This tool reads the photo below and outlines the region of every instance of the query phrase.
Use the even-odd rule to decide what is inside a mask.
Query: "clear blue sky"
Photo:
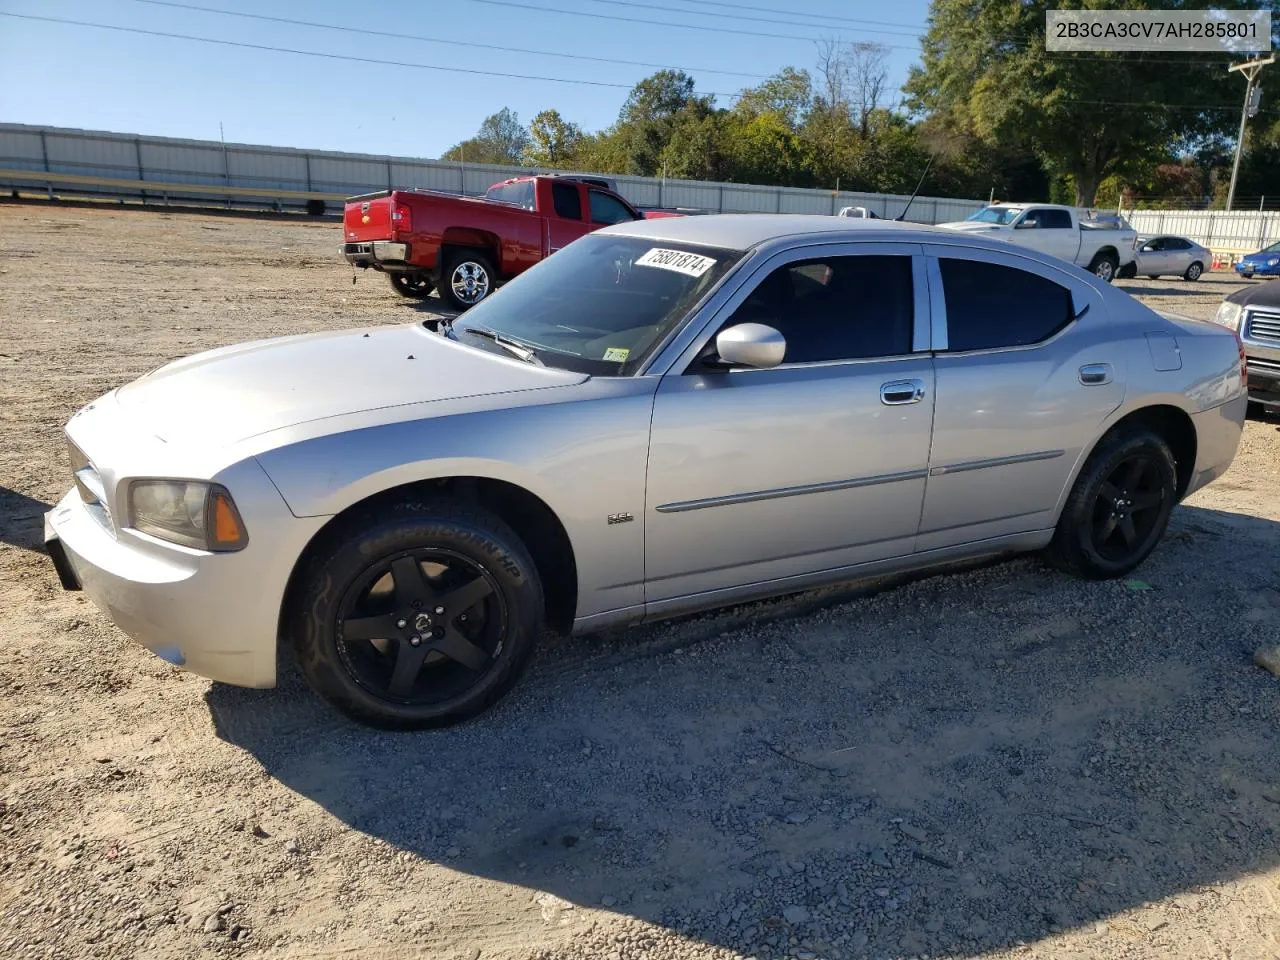
[[[757,81],[713,70],[763,77],[787,65],[812,68],[819,37],[893,44],[888,60],[893,97],[917,57],[929,0],[903,0],[890,4],[856,0],[564,0],[449,0],[174,0],[194,6],[395,33],[384,37],[276,23],[129,0],[0,0],[0,12],[67,19],[277,47],[436,66],[568,78],[621,85],[615,88],[351,62],[0,16],[0,121],[216,140],[221,120],[227,141],[432,157],[473,133],[485,116],[507,105],[526,121],[549,106],[593,131],[611,124],[630,86],[656,69],[457,46],[459,41],[636,61],[687,68],[701,90],[732,93]],[[587,17],[585,13],[638,20],[630,23]],[[408,33],[447,42],[403,39]]]

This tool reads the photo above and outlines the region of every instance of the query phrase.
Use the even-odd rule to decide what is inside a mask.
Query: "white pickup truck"
[[[1098,219],[1081,219],[1073,207],[1048,204],[1015,204],[1001,203],[985,207],[962,221],[943,223],[938,226],[956,231],[994,237],[1058,257],[1086,268],[1105,282],[1111,282],[1122,268],[1136,259],[1137,234],[1123,218],[1117,216]]]

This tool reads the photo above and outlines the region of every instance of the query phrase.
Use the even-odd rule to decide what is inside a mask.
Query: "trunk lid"
[[[350,198],[344,208],[344,242],[351,243],[393,239],[392,232],[391,213],[394,197],[394,193],[383,193]]]

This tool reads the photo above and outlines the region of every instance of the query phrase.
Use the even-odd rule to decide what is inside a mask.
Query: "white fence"
[[[534,169],[178,139],[0,123],[0,190],[31,189],[69,191],[40,178],[40,173],[78,177],[75,193],[155,199],[166,192],[160,184],[187,185],[185,196],[234,205],[304,207],[308,194],[337,213],[341,197],[391,188],[420,188],[478,196],[492,183],[511,176],[543,171]],[[863,205],[884,218],[899,215],[907,202],[907,196],[618,176],[619,191],[637,207],[691,207],[714,212],[747,212],[833,214],[846,205]],[[918,196],[906,219],[927,224],[961,219],[984,205],[982,201]],[[190,185],[209,189],[192,194]],[[261,196],[246,198],[245,189]]]
[[[1280,240],[1280,211],[1222,211],[1137,210],[1127,212],[1125,216],[1141,236],[1172,234],[1193,240],[1226,257],[1249,253]]]

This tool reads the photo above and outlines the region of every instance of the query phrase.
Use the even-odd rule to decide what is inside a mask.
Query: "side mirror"
[[[1024,220],[1015,225],[1015,229],[1032,229],[1038,227],[1038,221],[1033,219],[1031,220]]]
[[[740,323],[718,332],[714,342],[721,366],[741,366],[755,368],[772,368],[782,363],[786,349],[785,337],[776,329],[760,323]]]

